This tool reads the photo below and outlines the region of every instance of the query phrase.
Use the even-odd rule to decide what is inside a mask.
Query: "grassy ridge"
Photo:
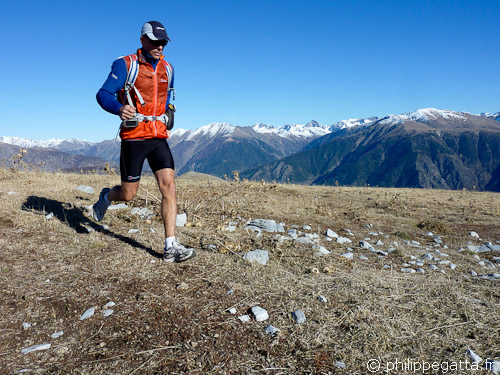
[[[486,274],[469,252],[458,250],[473,240],[467,233],[475,229],[485,241],[500,240],[498,194],[481,192],[408,189],[317,187],[181,178],[177,181],[179,211],[187,212],[189,225],[177,231],[182,242],[197,248],[198,257],[182,265],[163,264],[160,259],[163,239],[162,224],[158,216],[147,222],[131,215],[129,211],[110,211],[103,220],[110,230],[87,232],[98,226],[86,216],[85,207],[96,201],[100,188],[118,183],[116,176],[23,172],[0,169],[0,263],[1,319],[0,366],[7,374],[30,368],[33,373],[81,374],[222,373],[367,373],[366,362],[373,357],[384,362],[409,359],[432,362],[464,361],[467,347],[484,357],[499,357],[500,303],[499,282],[467,277],[472,270]],[[317,258],[310,247],[291,241],[278,242],[271,233],[258,237],[244,230],[245,220],[257,218],[273,219],[289,226],[309,224],[332,254]],[[401,264],[425,252],[402,243],[403,237],[420,242],[423,248],[435,244],[426,231],[441,235],[456,269],[443,268],[446,274],[427,269],[424,275],[400,273]],[[383,232],[384,247],[398,240],[398,249],[385,258],[359,248],[358,242],[368,237],[377,240],[370,232]],[[139,195],[130,205],[158,210],[158,192],[153,178],[145,177]],[[343,228],[352,229],[355,258],[351,261],[340,256],[348,246],[325,241],[323,233],[329,228],[344,236]],[[244,324],[225,310],[234,306],[240,316],[257,303],[269,312],[269,321]],[[238,253],[261,248],[270,251],[270,261],[267,266],[254,265],[242,260]],[[51,342],[50,350],[21,354],[21,348]],[[308,321],[296,326],[289,313],[302,308]],[[113,315],[102,318],[102,306],[109,301],[116,302]],[[92,185],[97,193],[91,196],[74,190],[80,184]],[[268,323],[282,330],[275,339],[265,334],[264,328]],[[94,306],[97,314],[88,320],[79,321],[80,314]],[[231,220],[239,222],[235,233],[223,230]],[[344,361],[348,370],[336,369],[335,361]],[[64,336],[52,340],[51,333],[64,330]],[[319,294],[329,299],[326,305],[317,300]],[[490,259],[499,253],[487,253],[480,257]],[[24,330],[21,323],[29,322],[33,326]],[[131,228],[139,229],[139,233],[129,234]],[[44,216],[53,211],[53,219]]]

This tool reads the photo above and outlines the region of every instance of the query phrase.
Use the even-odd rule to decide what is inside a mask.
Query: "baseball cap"
[[[141,31],[141,36],[146,35],[149,39],[154,40],[164,40],[171,41],[167,34],[165,27],[159,22],[157,21],[149,21],[144,24]]]

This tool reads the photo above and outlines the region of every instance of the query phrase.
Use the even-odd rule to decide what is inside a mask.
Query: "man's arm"
[[[120,109],[122,105],[118,100],[118,94],[123,87],[124,87],[127,75],[127,67],[124,59],[120,58],[113,62],[111,71],[103,85],[96,95],[96,99],[101,107],[108,112],[116,115],[120,115]]]

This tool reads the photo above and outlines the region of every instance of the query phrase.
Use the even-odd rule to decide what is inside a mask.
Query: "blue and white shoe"
[[[99,200],[94,204],[93,209],[93,218],[97,221],[102,221],[103,218],[110,204],[106,200],[104,196],[112,189],[108,188],[104,188],[100,193]]]

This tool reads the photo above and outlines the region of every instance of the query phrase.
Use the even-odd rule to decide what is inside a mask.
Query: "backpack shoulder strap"
[[[139,91],[135,86],[136,81],[139,73],[139,66],[137,54],[131,54],[133,55],[126,56],[125,59],[129,59],[130,62],[124,89],[129,105],[134,106],[130,94],[130,90],[133,88],[141,105],[144,105],[145,103]]]
[[[163,60],[161,60],[164,64],[166,69],[168,80],[169,85],[168,88],[168,95],[171,97],[172,101],[175,100],[175,90],[173,86],[173,67],[167,61]]]

